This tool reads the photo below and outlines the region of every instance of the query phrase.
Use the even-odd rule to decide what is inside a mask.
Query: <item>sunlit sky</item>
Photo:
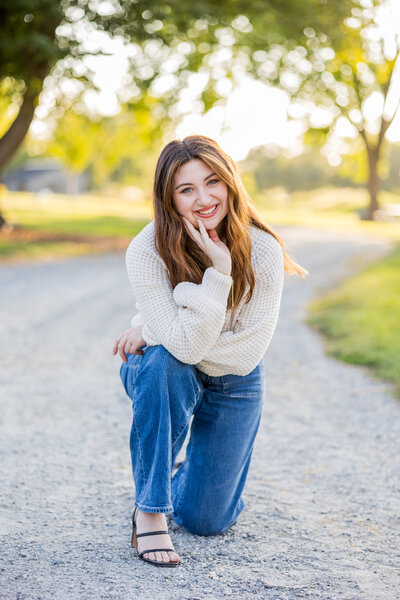
[[[253,80],[245,76],[241,81],[240,86],[230,93],[225,107],[215,107],[203,115],[189,113],[184,116],[176,131],[177,138],[196,133],[207,135],[217,140],[223,148],[236,160],[244,159],[251,148],[266,144],[273,144],[294,155],[300,153],[302,148],[301,140],[302,128],[300,121],[287,120],[287,111],[289,103],[287,94],[280,90]],[[93,109],[104,115],[114,115],[119,109],[117,93],[121,88],[128,69],[128,57],[130,50],[120,41],[114,40],[107,43],[107,51],[111,52],[111,56],[90,57],[90,65],[95,73],[95,81],[101,92],[90,91],[86,95],[86,103]],[[400,27],[400,0],[389,0],[390,10],[382,14],[380,26],[387,35],[393,35],[395,27]],[[387,133],[387,138],[393,142],[400,142],[400,110]],[[380,109],[381,98],[371,98],[366,110],[368,117],[373,117]],[[355,132],[344,119],[340,119],[337,129],[338,138]],[[392,95],[395,103],[400,95],[400,69],[399,67]],[[339,141],[337,148],[333,148],[330,159],[332,163],[338,162]],[[189,102],[196,86],[194,81],[185,92]],[[316,125],[318,121],[318,111],[315,115]]]

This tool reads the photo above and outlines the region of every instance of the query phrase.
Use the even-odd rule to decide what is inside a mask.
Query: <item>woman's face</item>
[[[180,167],[175,176],[174,183],[173,199],[177,210],[179,214],[187,218],[191,224],[198,228],[197,219],[201,219],[206,229],[211,229],[216,228],[218,235],[221,230],[220,224],[228,212],[228,188],[225,182],[218,177],[209,166],[199,159],[192,159]],[[208,214],[203,214],[207,211]]]

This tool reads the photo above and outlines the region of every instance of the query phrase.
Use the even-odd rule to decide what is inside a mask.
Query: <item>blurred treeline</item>
[[[89,190],[96,191],[111,187],[135,186],[142,189],[146,197],[150,196],[155,165],[161,142],[153,137],[149,128],[149,112],[142,115],[137,111],[134,113],[121,113],[117,116],[93,120],[71,113],[64,116],[60,121],[54,135],[48,142],[44,143],[28,138],[22,149],[9,164],[5,173],[14,171],[36,157],[56,159],[70,176],[70,192],[74,192],[77,179],[82,172],[86,172]],[[299,156],[288,156],[271,146],[261,146],[251,150],[246,158],[240,162],[239,167],[250,195],[256,196],[269,188],[281,187],[288,192],[313,189],[331,186],[364,188],[367,169],[364,152],[343,155],[340,166],[330,166],[320,147],[309,146]],[[400,144],[387,144],[384,160],[381,163],[381,189],[400,194]]]
[[[299,156],[291,157],[276,153],[273,148],[264,147],[253,148],[245,160],[241,162],[241,168],[249,192],[255,194],[274,187],[281,187],[290,192],[298,190],[309,190],[329,186],[365,188],[365,175],[367,168],[363,152],[342,156],[342,163],[338,166],[331,166],[318,147],[309,147]],[[381,189],[392,192],[400,193],[400,145],[392,144],[387,146],[385,159],[381,164]]]

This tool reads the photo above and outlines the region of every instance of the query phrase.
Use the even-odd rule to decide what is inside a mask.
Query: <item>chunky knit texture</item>
[[[255,285],[250,303],[245,304],[248,286],[240,303],[233,311],[227,309],[227,302],[233,279],[211,267],[205,269],[201,285],[185,281],[172,288],[165,264],[155,248],[154,239],[155,224],[152,220],[131,242],[126,252],[126,266],[139,313],[131,321],[132,326],[143,324],[142,335],[148,346],[162,345],[180,361],[194,365],[203,372],[211,376],[219,376],[228,374],[247,375],[257,366],[267,349],[276,326],[279,310],[284,278],[283,255],[279,242],[270,234],[253,226],[249,228],[252,241],[252,264],[255,275]]]

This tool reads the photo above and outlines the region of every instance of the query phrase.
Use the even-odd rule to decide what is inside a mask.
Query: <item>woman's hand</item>
[[[215,228],[207,231],[201,219],[197,219],[199,230],[196,229],[186,218],[182,216],[183,221],[190,236],[212,261],[214,268],[230,274],[232,266],[231,254],[228,248],[220,239]]]
[[[139,325],[128,329],[121,333],[115,340],[113,348],[113,354],[115,355],[118,351],[123,361],[127,362],[128,358],[125,353],[140,355],[143,355],[144,353],[140,348],[141,346],[146,345],[146,341],[142,338],[142,332],[143,326]]]

